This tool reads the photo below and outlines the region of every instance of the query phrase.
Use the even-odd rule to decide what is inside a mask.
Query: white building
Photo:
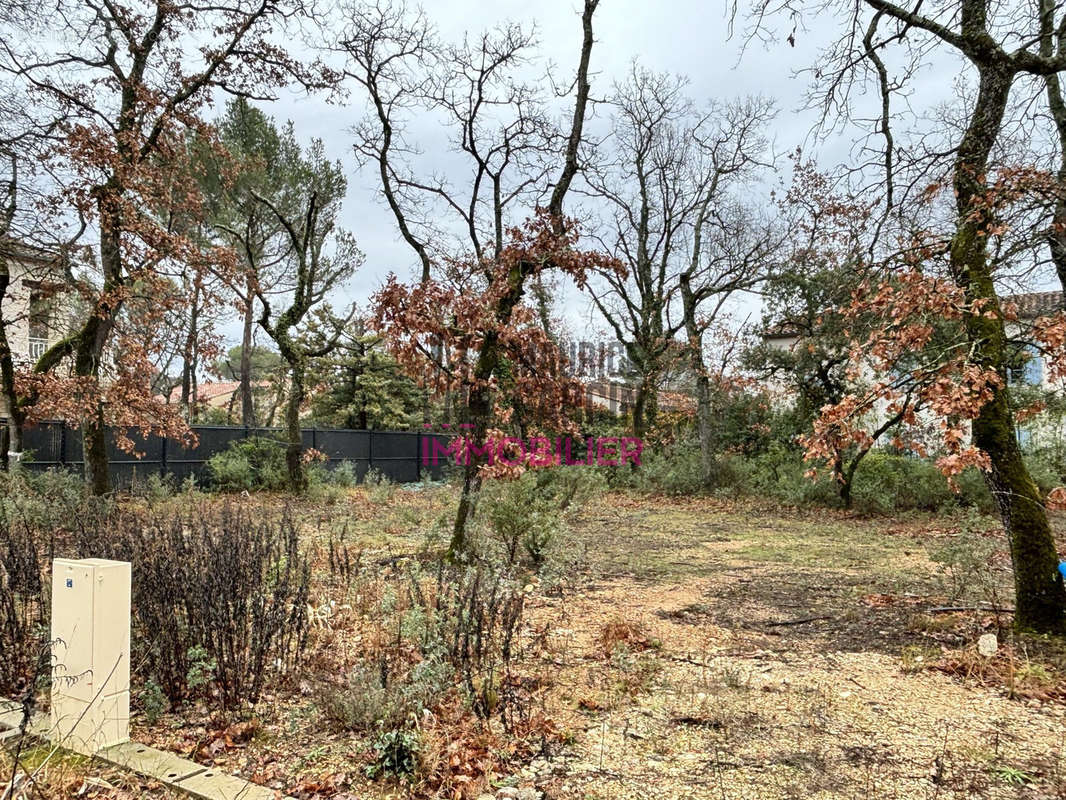
[[[1050,291],[1012,295],[1002,298],[1003,304],[1012,303],[1017,307],[1018,323],[1008,323],[1008,336],[1017,337],[1037,318],[1063,310],[1062,291]],[[1007,378],[1010,385],[1026,385],[1038,390],[1059,394],[1066,398],[1066,385],[1061,381],[1051,381],[1042,356],[1034,347],[1028,346],[1028,357],[1009,369]],[[1017,433],[1021,445],[1044,447],[1057,444],[1066,444],[1066,415],[1057,417],[1051,414],[1041,414],[1030,421],[1018,424]],[[768,327],[761,337],[771,346],[785,350],[792,350],[803,342],[801,332],[794,326],[783,323]],[[778,382],[770,386],[771,392],[783,401],[791,399],[791,391]]]
[[[55,253],[12,240],[0,240],[0,255],[10,275],[7,290],[0,299],[0,318],[4,322],[6,333],[16,367],[27,368],[38,360],[41,355],[65,333],[69,323],[69,314],[63,313],[69,301],[69,283],[64,265],[60,257]],[[4,401],[0,399],[0,414],[5,413]]]

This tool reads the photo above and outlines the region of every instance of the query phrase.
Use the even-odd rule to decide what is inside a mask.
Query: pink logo
[[[422,443],[422,466],[436,466],[442,461],[463,465],[482,460],[489,465],[497,463],[512,466],[524,464],[535,467],[552,466],[620,466],[630,463],[639,466],[643,445],[642,440],[635,437],[589,437],[582,441],[570,436],[561,436],[554,439],[546,437],[531,437],[526,440],[510,437],[478,443],[468,436],[463,435],[442,443],[435,437],[424,437]]]

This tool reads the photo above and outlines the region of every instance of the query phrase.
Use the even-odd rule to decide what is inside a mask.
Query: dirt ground
[[[982,594],[954,600],[931,553],[959,539],[959,520],[944,516],[866,519],[826,510],[795,511],[752,503],[607,494],[580,509],[528,601],[516,672],[535,715],[551,733],[532,749],[503,751],[503,737],[471,737],[490,743],[492,769],[462,790],[473,798],[514,796],[509,787],[552,800],[605,800],[617,798],[1066,798],[1066,657],[1056,643],[1016,639],[1009,632],[1010,615],[987,611],[929,612],[947,604],[985,605]],[[365,736],[334,730],[324,719],[314,683],[357,658],[370,628],[325,574],[331,544],[343,538],[364,569],[386,574],[424,545],[425,536],[450,512],[454,498],[447,488],[394,488],[350,491],[306,512],[305,540],[319,567],[312,599],[317,610],[309,665],[267,695],[244,722],[214,718],[202,705],[174,710],[152,724],[135,711],[133,736],[302,799],[400,798],[416,796],[409,786],[364,777],[369,750]],[[998,601],[1010,606],[1009,559],[1001,549],[986,567]],[[93,785],[82,796],[159,796],[159,786],[143,785],[114,794]],[[977,654],[977,637],[996,633],[1000,649],[992,658]],[[994,521],[986,520],[976,536],[998,543]],[[436,742],[446,756],[458,742]],[[439,796],[457,797],[456,783]]]
[[[578,732],[560,767],[547,763],[531,770],[549,798],[805,798],[1066,797],[1066,708],[1060,700],[1008,699],[1009,687],[980,685],[977,675],[949,675],[937,668],[946,653],[970,654],[978,634],[997,630],[994,615],[926,615],[925,610],[944,602],[928,553],[932,543],[955,535],[942,519],[860,520],[828,512],[795,514],[702,501],[609,499],[586,515],[577,538],[589,542],[584,588],[542,602],[533,617],[545,628],[557,659],[551,711]],[[1062,678],[1042,663],[1039,682],[1049,687]]]

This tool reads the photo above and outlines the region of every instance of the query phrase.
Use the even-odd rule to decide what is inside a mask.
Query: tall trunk
[[[300,426],[300,409],[305,397],[305,377],[306,367],[305,360],[299,356],[290,358],[291,380],[290,391],[285,413],[287,438],[286,459],[290,488],[295,493],[303,493],[307,488],[307,477],[302,458],[303,453],[302,434]]]
[[[109,461],[106,445],[106,430],[102,403],[97,403],[96,413],[93,419],[84,421],[82,427],[83,450],[84,454],[85,477],[90,486],[92,493],[97,496],[106,495],[111,489],[109,470]]]
[[[991,466],[985,477],[996,503],[1009,541],[1013,565],[1016,599],[1015,625],[1019,628],[1047,632],[1066,631],[1066,596],[1062,576],[1058,573],[1055,546],[1042,498],[1022,458],[1003,380],[972,424],[973,441],[989,458]],[[982,300],[987,303],[982,309],[997,312],[992,316],[981,313],[967,315],[965,322],[966,331],[976,363],[1006,378],[1007,338],[986,249],[986,239],[979,227],[980,215],[975,212],[987,189],[986,174],[990,151],[997,139],[1014,75],[1008,68],[984,66],[980,71],[979,91],[973,114],[956,156],[953,176],[958,219],[950,253],[953,276],[970,301]]]
[[[700,449],[701,481],[705,487],[711,487],[715,477],[715,445],[712,420],[711,386],[709,377],[704,373],[699,373],[696,379],[697,419],[697,425]]]
[[[700,233],[702,226],[702,217],[695,234],[694,260],[692,269],[681,276],[679,281],[682,300],[682,310],[691,367],[696,377],[697,421],[700,449],[701,479],[705,487],[711,487],[714,477],[715,446],[712,421],[711,382],[703,358],[703,335],[697,319],[698,305],[696,295],[691,288],[691,273],[695,271],[699,254]]]
[[[657,374],[650,372],[643,372],[640,383],[637,388],[634,399],[633,414],[633,429],[635,438],[643,439],[647,433],[654,425],[657,414]]]
[[[8,409],[6,426],[7,434],[2,453],[2,460],[5,469],[12,469],[17,466],[23,451],[23,428],[25,420],[25,412],[20,404],[15,385],[14,355],[11,350],[7,333],[8,323],[4,318],[0,307],[0,391]],[[10,283],[10,272],[7,259],[0,255],[0,304],[6,296]]]
[[[195,382],[196,364],[196,349],[199,309],[198,297],[199,289],[194,287],[192,307],[190,311],[190,317],[182,354],[182,375],[181,404],[186,419],[191,422],[195,420],[197,399]]]
[[[1056,201],[1053,214],[1052,227],[1047,236],[1052,261],[1055,267],[1060,284],[1062,296],[1060,303],[1061,307],[1066,311],[1066,197]],[[1059,172],[1059,183],[1066,191],[1066,156],[1064,156],[1064,166]]]
[[[470,389],[468,401],[469,420],[472,426],[466,433],[471,443],[480,448],[485,447],[485,439],[490,424],[492,411],[492,397],[488,382],[498,367],[500,359],[498,337],[496,331],[489,331],[485,337],[474,370],[475,385]],[[474,513],[477,493],[481,486],[480,461],[468,448],[463,468],[463,485],[448,552],[451,559],[464,556],[468,552],[467,526]],[[506,313],[506,318],[510,317],[511,310],[521,297],[522,289],[520,284],[512,293],[514,301],[498,314]]]
[[[115,316],[119,313],[121,302],[115,300],[113,294],[122,284],[121,237],[122,223],[118,209],[113,206],[113,199],[120,191],[117,186],[110,184],[100,190],[98,204],[101,223],[100,244],[101,265],[104,277],[101,307],[86,323],[78,335],[75,348],[74,375],[92,379],[99,394],[100,369],[104,351],[115,323]],[[103,401],[97,396],[91,417],[83,421],[83,443],[86,477],[94,495],[105,495],[111,490]]]
[[[1047,235],[1051,258],[1056,270],[1062,291],[1061,306],[1066,311],[1066,104],[1062,95],[1060,82],[1057,73],[1051,73],[1045,77],[1049,110],[1056,127],[1059,143],[1060,164],[1057,176],[1059,193],[1054,206],[1051,227]],[[1051,42],[1047,40],[1043,47],[1050,48]]]
[[[244,310],[242,344],[239,372],[241,407],[241,422],[246,427],[255,427],[255,417],[251,378],[252,362],[252,342],[255,317],[254,316],[254,284],[250,276],[247,283],[246,294],[248,301]]]

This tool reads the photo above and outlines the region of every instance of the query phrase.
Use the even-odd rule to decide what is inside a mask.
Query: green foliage
[[[378,337],[367,334],[357,334],[345,341],[330,357],[318,360],[314,365],[310,383],[325,386],[315,397],[311,408],[315,419],[320,425],[356,429],[404,430],[420,424],[427,394],[402,371],[394,358],[380,347]]]
[[[327,470],[323,469],[314,473],[322,481],[331,485],[342,488],[351,488],[356,486],[359,482],[357,468],[354,462],[345,460],[341,462],[331,469]]]
[[[491,481],[483,487],[479,501],[479,512],[487,526],[492,558],[502,559],[502,563],[511,566],[520,564],[537,571],[544,564],[553,543],[564,526],[564,518],[568,511],[579,507],[605,487],[604,479],[596,469],[577,466],[560,466],[527,471],[514,480]]]
[[[771,499],[790,506],[839,506],[840,500],[834,479],[822,471],[813,479],[807,475],[810,468],[799,451],[772,438],[764,450],[749,456],[725,452],[716,457],[713,485],[704,486],[699,478],[700,456],[698,443],[690,436],[665,445],[645,448],[640,470],[616,467],[600,469],[612,488],[680,495],[691,495],[712,492],[720,496],[744,495]],[[948,511],[960,507],[973,507],[985,513],[993,511],[993,503],[981,473],[972,467],[956,477],[957,492],[953,491],[932,460],[894,454],[881,450],[872,450],[861,463],[856,473],[853,489],[853,507],[857,512],[867,514],[887,514],[903,511]],[[1038,482],[1045,491],[1062,484],[1056,462],[1033,454],[1028,460]]]
[[[374,761],[365,767],[365,774],[372,779],[386,774],[404,778],[413,776],[418,764],[418,756],[421,744],[417,731],[400,729],[383,731],[376,736],[372,746],[376,755]]]
[[[217,662],[203,646],[195,645],[187,650],[187,656],[188,668],[186,674],[186,688],[191,692],[195,692],[208,685],[213,681],[218,667]]]
[[[131,493],[135,496],[140,497],[150,502],[162,502],[175,494],[175,481],[172,475],[162,475],[154,471],[142,479],[135,480],[131,488]]]
[[[253,437],[232,442],[226,449],[210,457],[206,464],[206,472],[210,486],[218,491],[231,492],[266,490],[270,491],[281,490],[287,487],[288,476],[285,458],[286,449],[284,444],[274,439],[259,437]]]
[[[253,345],[250,349],[250,375],[254,389],[259,383],[275,377],[282,366],[282,358],[276,351],[266,347]],[[242,345],[237,345],[230,348],[225,355],[217,360],[214,365],[214,369],[224,380],[235,381],[240,380],[240,364],[242,357],[243,349]]]
[[[32,472],[26,468],[12,472],[0,472],[0,514],[34,528],[50,531],[69,531],[76,525],[81,515],[105,510],[111,506],[111,501],[94,497],[89,493],[84,480],[78,473],[64,469],[52,469],[42,472]]]
[[[144,684],[139,694],[140,704],[145,716],[146,721],[150,724],[155,724],[166,710],[168,705],[165,694],[157,682],[150,678]]]
[[[763,341],[744,353],[744,364],[761,376],[783,382],[796,392],[798,422],[805,427],[824,404],[839,402],[847,391],[849,382],[846,372],[851,331],[838,309],[846,305],[861,276],[849,269],[842,269],[825,260],[825,255],[814,248],[800,250],[797,258],[777,269],[768,277],[765,287],[764,327],[767,331],[799,340],[797,346],[785,346],[778,342]]]
[[[700,450],[698,442],[691,438],[683,438],[667,444],[645,446],[641,455],[641,466],[635,470],[629,465],[599,468],[612,488],[621,488],[677,495],[699,494],[705,490],[701,478]]]

